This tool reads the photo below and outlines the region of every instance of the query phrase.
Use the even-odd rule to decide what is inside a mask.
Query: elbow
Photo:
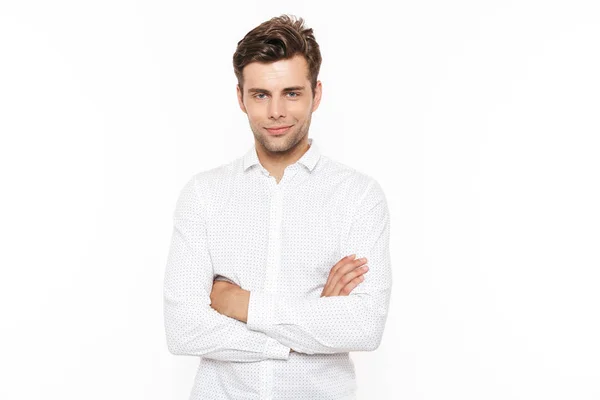
[[[376,332],[372,329],[368,329],[372,332],[369,332],[365,329],[361,329],[361,331],[357,333],[357,337],[352,344],[348,343],[340,343],[338,349],[332,348],[336,350],[335,352],[345,348],[351,351],[364,352],[373,351],[377,349],[380,345],[382,336],[379,332]]]
[[[174,355],[203,356],[213,352],[221,347],[231,339],[231,334],[227,325],[216,325],[200,318],[195,319],[194,318],[170,318],[165,321],[166,344],[169,352]]]
[[[170,353],[174,355],[190,355],[201,356],[211,351],[214,346],[214,335],[211,335],[211,325],[201,313],[192,314],[190,306],[180,305],[167,297],[165,299],[164,324],[167,348]]]
[[[189,340],[187,340],[189,328],[174,318],[169,318],[169,314],[165,314],[164,324],[167,348],[170,353],[174,355],[188,355],[190,348]]]
[[[382,339],[386,323],[387,316],[387,312],[382,312],[380,309],[380,312],[371,314],[371,318],[368,318],[361,327],[363,332],[362,351],[374,351],[380,346]]]
[[[387,319],[389,300],[389,288],[383,291],[372,294],[362,293],[353,295],[356,300],[352,305],[352,310],[360,310],[361,318],[354,318],[354,322],[358,329],[356,333],[361,336],[357,339],[355,351],[373,351],[379,348],[381,343]]]
[[[197,327],[187,326],[184,324],[166,324],[166,343],[169,352],[174,355],[185,355],[202,356],[210,351],[210,346],[206,339],[208,335]]]
[[[168,350],[171,354],[176,355],[202,356],[207,353],[211,350],[208,345],[199,340],[187,339],[183,336],[179,335],[177,336],[171,335],[167,335],[167,341],[166,341]]]
[[[383,331],[381,327],[378,328],[373,325],[366,326],[366,324],[360,326],[360,329],[356,333],[357,337],[354,341],[353,345],[349,346],[353,349],[350,351],[373,351],[377,349],[380,345]]]
[[[365,341],[363,351],[374,351],[380,346],[383,334],[383,330],[378,330],[380,331],[373,332],[373,334],[369,336],[368,335],[368,340]]]
[[[180,335],[178,335],[173,332],[169,332],[169,329],[167,329],[166,342],[168,350],[171,354],[176,355],[190,355],[189,348],[187,341],[183,339]]]
[[[182,355],[186,354],[182,351],[182,347],[180,346],[174,342],[169,340],[167,340],[167,347],[169,352],[174,355]]]
[[[189,352],[186,345],[184,341],[176,339],[170,335],[167,335],[167,339],[166,341],[168,350],[171,354],[176,355],[189,355]]]

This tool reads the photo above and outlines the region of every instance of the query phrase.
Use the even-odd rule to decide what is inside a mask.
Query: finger
[[[364,264],[367,262],[367,257],[357,259],[350,261],[348,261],[339,267],[337,269],[334,273],[332,279],[335,282],[339,282],[340,279],[349,272]]]
[[[337,295],[343,286],[347,283],[347,278],[343,285],[339,286],[339,282],[346,273],[355,269],[359,266],[367,262],[367,258],[365,257],[358,259],[353,258],[357,255],[352,253],[352,255],[345,257],[338,262],[331,270],[321,296]]]
[[[361,275],[356,277],[352,280],[340,291],[340,295],[349,295],[352,290],[357,287],[360,283],[364,281],[364,275]]]
[[[326,281],[325,287],[326,287],[331,284],[332,278],[333,280],[333,276],[338,269],[340,267],[346,263],[347,262],[353,259],[356,255],[357,254],[353,254],[345,257],[341,259],[332,267],[328,276],[327,283]]]
[[[347,282],[348,280],[345,281],[340,284],[340,280],[343,278],[346,273],[355,269],[359,266],[367,262],[367,258],[355,259],[351,259],[356,255],[354,254],[346,258],[346,260],[343,259],[334,266],[330,272],[326,285],[323,291],[327,295],[337,295],[339,292]]]
[[[358,276],[360,276],[368,271],[368,267],[366,264],[351,270],[339,278],[335,287],[333,291],[335,292],[339,292],[349,283]]]
[[[345,266],[348,262],[351,262],[356,260],[356,254],[352,254],[352,255],[346,257],[342,259],[332,267],[330,272],[334,274],[341,268]]]
[[[338,267],[334,273],[334,274],[338,274],[338,276],[340,276],[344,275],[350,271],[351,271],[360,266],[367,263],[367,259],[368,258],[365,257],[356,259],[348,261],[347,261]]]

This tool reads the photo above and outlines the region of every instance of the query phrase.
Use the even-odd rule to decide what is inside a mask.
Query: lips
[[[281,126],[283,127],[265,128],[269,133],[273,135],[277,135],[282,134],[288,131],[291,126]]]

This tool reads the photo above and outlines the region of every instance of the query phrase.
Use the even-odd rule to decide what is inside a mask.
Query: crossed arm
[[[198,195],[193,178],[180,193],[174,217],[174,229],[165,278],[164,297],[165,325],[169,350],[174,354],[195,355],[222,360],[242,362],[260,361],[268,358],[287,359],[292,348],[296,351],[309,354],[327,354],[352,351],[371,351],[379,346],[386,320],[392,281],[389,248],[389,213],[385,197],[378,183],[372,180],[356,212],[348,235],[343,242],[343,254],[353,253],[368,258],[370,270],[361,284],[347,296],[326,296],[316,299],[304,299],[255,290],[247,291],[234,284],[215,281],[206,246],[206,233]]]
[[[356,259],[354,254],[343,258],[331,269],[329,276],[320,297],[327,296],[340,296],[347,295],[357,286],[364,281],[364,273],[368,272],[367,258]],[[245,323],[247,323],[249,303],[250,299],[250,291],[245,290],[233,282],[215,280],[210,296],[211,300],[211,307],[221,314]],[[289,352],[295,352],[292,348]]]

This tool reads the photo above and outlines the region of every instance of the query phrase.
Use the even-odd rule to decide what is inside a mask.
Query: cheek
[[[268,102],[263,100],[264,101],[257,101],[250,99],[249,100],[246,104],[246,108],[250,111],[255,114],[260,114],[266,112],[268,108]]]
[[[300,120],[304,120],[308,118],[310,114],[310,108],[307,104],[301,103],[303,104],[296,103],[288,107],[288,114],[294,117],[295,119]]]
[[[256,123],[262,121],[264,118],[264,110],[260,107],[255,106],[257,105],[247,105],[246,108],[247,115],[249,119],[252,123]]]

